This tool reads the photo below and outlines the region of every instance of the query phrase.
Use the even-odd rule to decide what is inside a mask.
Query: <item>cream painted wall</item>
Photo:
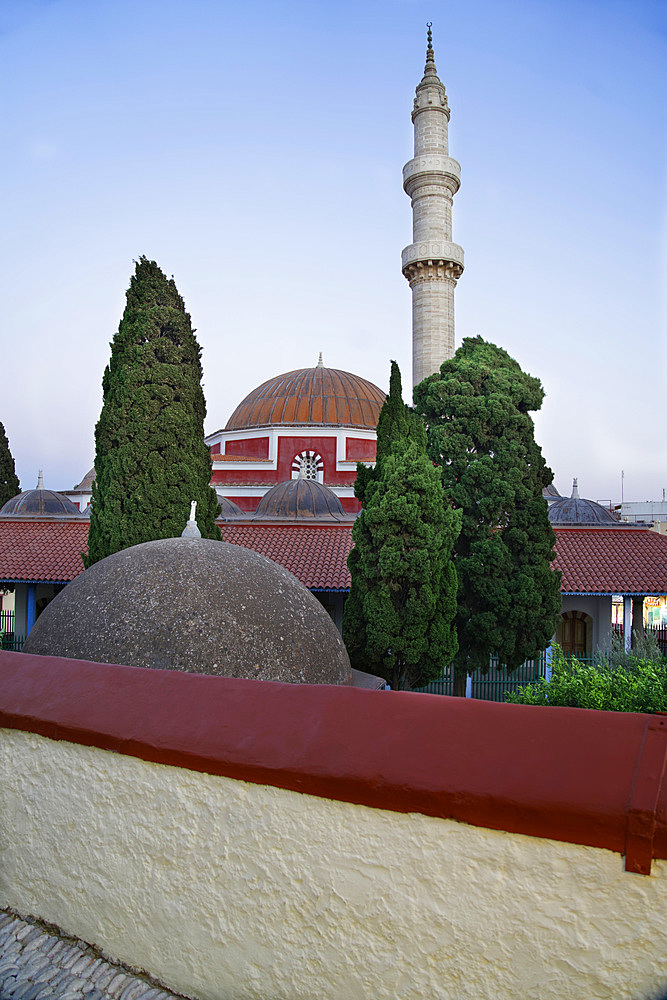
[[[151,972],[171,988],[205,1000],[527,1000],[640,1000],[667,983],[667,862],[654,860],[651,877],[625,873],[621,856],[604,850],[492,831],[416,814],[404,815],[198,773],[11,730],[0,730],[0,905],[41,917],[101,948],[109,956]]]

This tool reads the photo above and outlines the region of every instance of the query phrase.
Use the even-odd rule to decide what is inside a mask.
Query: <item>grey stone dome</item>
[[[618,520],[608,509],[593,501],[579,497],[577,479],[574,479],[571,497],[558,499],[550,504],[548,514],[550,522],[555,525],[566,526],[583,526],[618,525]]]
[[[42,475],[40,471],[37,487],[32,490],[22,492],[6,502],[0,510],[0,516],[24,517],[73,517],[80,517],[81,513],[74,503],[61,493],[45,489],[43,485]]]
[[[260,519],[268,519],[319,521],[347,521],[353,519],[353,515],[346,514],[338,498],[333,491],[318,481],[301,477],[280,483],[273,487],[262,497],[253,520]]]
[[[285,569],[251,550],[214,540],[179,538],[148,542],[118,552],[97,563],[76,578],[48,605],[36,622],[23,647],[25,652],[152,668],[295,683],[348,684],[352,676],[344,644],[327,612],[309,591]]]

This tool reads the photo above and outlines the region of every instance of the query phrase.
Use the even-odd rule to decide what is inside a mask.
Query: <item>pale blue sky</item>
[[[208,432],[221,427],[244,394],[273,374],[315,364],[321,349],[326,365],[358,373],[386,388],[390,358],[397,359],[410,387],[410,290],[400,271],[400,250],[411,241],[411,205],[401,186],[401,167],[411,155],[413,94],[423,71],[426,21],[432,20],[437,67],[451,105],[450,152],[462,165],[462,185],[454,204],[454,239],[465,248],[466,268],[457,288],[457,338],[478,333],[502,346],[545,385],[547,397],[537,421],[537,436],[562,493],[578,475],[582,496],[617,500],[624,468],[626,499],[658,499],[667,485],[667,448],[665,431],[667,216],[667,6],[664,2],[441,0],[234,3],[220,0],[4,0],[0,4],[0,183],[4,194],[0,246],[3,299],[0,320],[3,374],[0,410],[24,489],[33,486],[40,466],[51,489],[70,489],[92,464],[103,373],[135,259],[145,253],[176,279],[202,343]]]

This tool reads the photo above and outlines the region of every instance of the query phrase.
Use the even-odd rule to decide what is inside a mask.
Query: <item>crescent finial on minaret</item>
[[[427,22],[427,46],[426,55],[425,76],[437,76],[437,72],[434,57],[434,52],[432,44],[432,22]]]

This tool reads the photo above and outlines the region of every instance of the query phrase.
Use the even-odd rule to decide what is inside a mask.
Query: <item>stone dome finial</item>
[[[43,490],[44,488],[43,477],[43,470],[40,469],[38,472],[38,481],[36,487],[37,490]]]
[[[571,499],[580,499],[578,488],[578,480],[575,476],[573,479],[573,486],[572,490]]]
[[[201,538],[201,533],[196,522],[195,518],[197,503],[194,499],[191,503],[189,520],[188,520],[184,529],[180,536],[183,538]]]
[[[323,353],[319,351],[319,357],[317,365],[318,368],[322,368],[324,367],[323,362]]]

